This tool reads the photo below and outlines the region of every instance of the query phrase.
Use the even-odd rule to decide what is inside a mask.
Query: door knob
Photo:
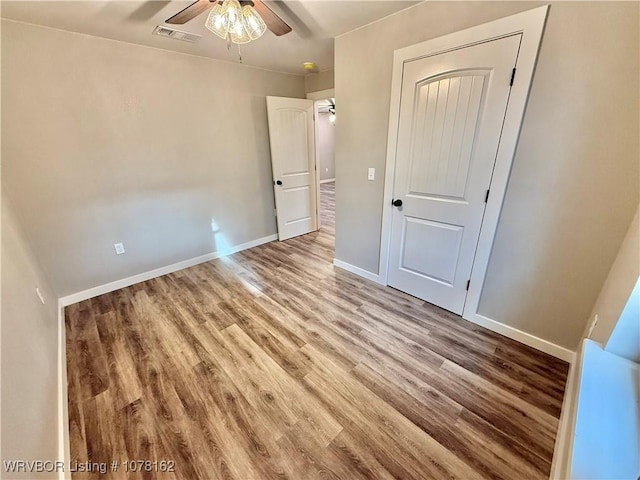
[[[400,207],[404,204],[403,203],[401,199],[396,199],[398,200],[392,200],[392,205],[396,207]]]
[[[280,186],[281,184],[282,186],[282,182],[281,180],[277,180],[276,183],[276,184]]]

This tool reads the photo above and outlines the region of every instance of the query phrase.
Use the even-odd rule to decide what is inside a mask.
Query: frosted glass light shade
[[[209,14],[205,23],[205,27],[221,38],[226,39],[227,37],[229,25],[228,18],[224,13],[222,4],[218,3],[211,9]]]
[[[230,22],[229,31],[230,36],[233,43],[238,44],[244,44],[250,42],[251,38],[245,26],[241,16],[233,23]]]
[[[224,0],[222,7],[222,13],[227,17],[229,24],[229,29],[231,29],[236,22],[242,19],[242,10],[240,4],[238,0]]]
[[[246,5],[242,8],[242,12],[246,29],[251,39],[254,40],[262,36],[265,32],[267,28],[265,23],[260,16],[251,5]]]
[[[243,19],[242,9],[238,0],[224,0],[222,7],[223,12],[228,20],[228,32],[232,42],[238,44],[250,43],[251,39],[243,23],[244,17]]]

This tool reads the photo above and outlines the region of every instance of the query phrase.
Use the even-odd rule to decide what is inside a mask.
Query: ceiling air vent
[[[169,27],[163,26],[157,26],[152,33],[156,35],[167,37],[184,41],[194,43],[202,37],[196,34],[191,33],[178,30]]]

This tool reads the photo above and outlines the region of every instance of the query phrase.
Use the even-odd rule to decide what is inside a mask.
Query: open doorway
[[[336,106],[334,90],[331,89],[307,94],[307,98],[314,100],[315,133],[316,157],[318,203],[318,222],[320,230],[334,238],[335,234],[335,134]]]
[[[335,182],[335,121],[336,117],[335,113],[336,109],[334,98],[329,98],[316,102],[316,119],[318,163],[319,171],[320,183],[323,184]]]
[[[316,145],[319,186],[319,212],[320,228],[325,230],[329,233],[335,234],[335,127],[336,111],[335,98],[331,97],[324,99],[315,102],[316,128]]]

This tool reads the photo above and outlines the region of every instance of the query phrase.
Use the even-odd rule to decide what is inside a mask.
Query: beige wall
[[[25,232],[57,294],[61,296],[276,233],[265,99],[267,95],[305,98],[304,78],[68,32],[4,21],[2,31],[2,125],[3,187],[12,200]],[[127,254],[116,256],[112,246],[123,241]],[[213,217],[221,232],[214,237],[211,226]]]
[[[635,286],[624,307],[621,313],[614,329],[606,345],[606,350],[609,352],[634,362],[640,364],[640,279],[638,279]]]
[[[605,346],[608,342],[618,323],[623,310],[640,275],[640,207],[639,207],[622,244],[591,313],[590,322],[594,320],[596,313],[598,317],[598,321],[589,337]],[[637,342],[638,339],[638,320],[636,318],[635,333]],[[616,350],[615,345],[612,350]]]
[[[2,199],[2,215],[1,274],[2,294],[1,381],[2,385],[1,406],[1,416],[2,460],[58,460],[58,407],[57,374],[58,358],[57,299],[27,245],[7,201]],[[3,462],[0,477],[5,478],[35,478],[34,474],[15,475],[5,472]],[[39,287],[47,304],[42,304],[36,295],[35,287]]]
[[[324,112],[316,115],[318,138],[317,137],[318,145],[317,149],[319,157],[318,161],[320,172],[320,180],[335,179],[335,125],[329,121],[330,114]]]
[[[639,155],[638,140],[639,66],[638,3],[557,2],[552,4],[525,118],[478,312],[495,320],[574,350],[638,202]],[[427,2],[336,39],[336,101],[340,108],[336,129],[336,258],[371,272],[378,272],[380,231],[393,50],[541,5],[533,2]],[[373,183],[366,180],[367,167],[375,167],[379,173]]]
[[[334,73],[333,69],[328,71],[322,72],[305,76],[305,93],[320,91],[334,88]]]

